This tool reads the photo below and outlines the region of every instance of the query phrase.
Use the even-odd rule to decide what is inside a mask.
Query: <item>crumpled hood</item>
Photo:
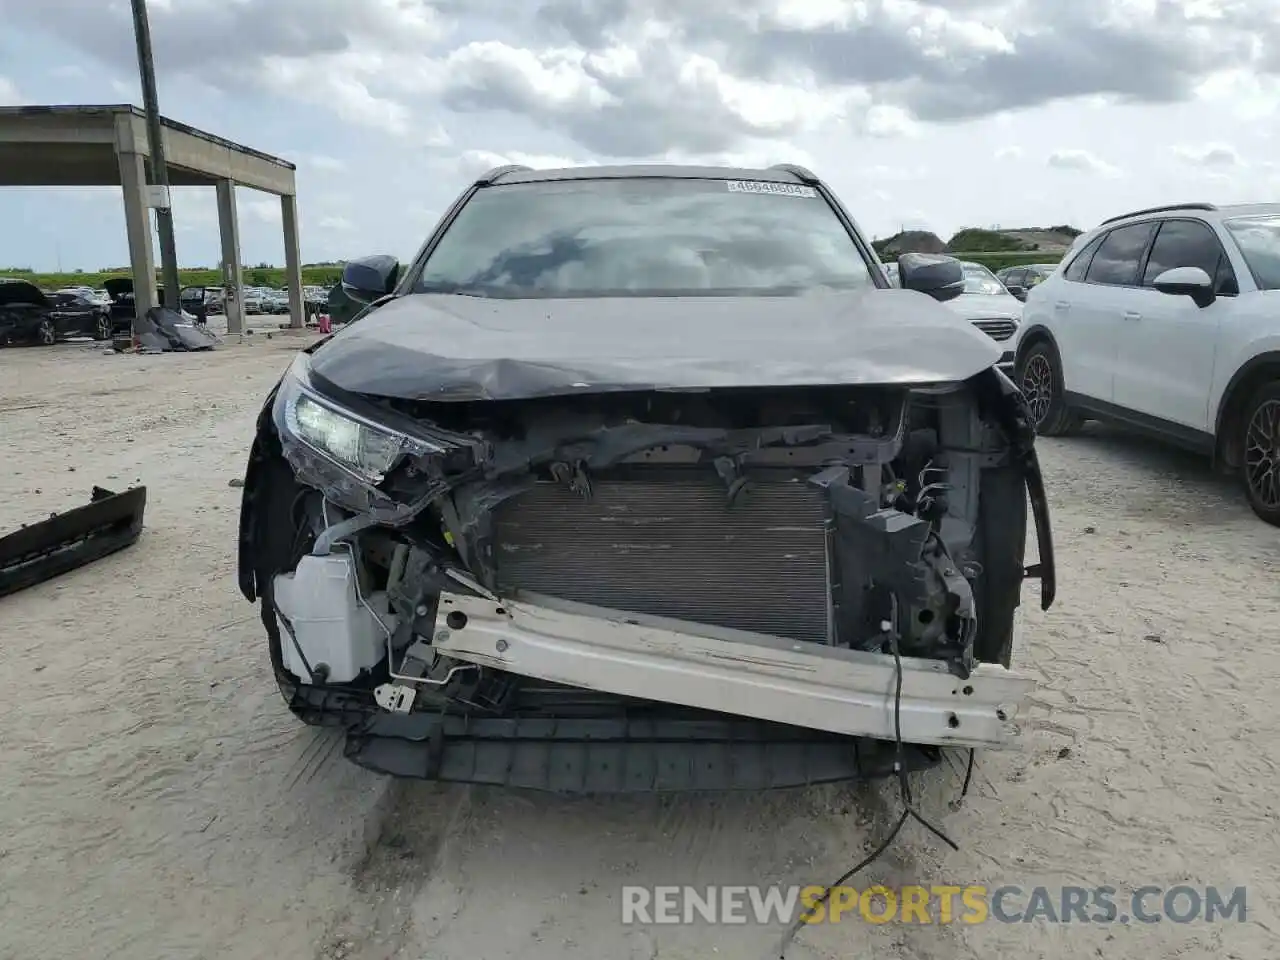
[[[968,320],[1006,318],[1021,320],[1024,305],[1010,294],[964,294],[944,304],[950,310]]]
[[[548,395],[622,391],[821,385],[912,384],[963,380],[998,362],[1002,351],[992,340],[939,303],[913,290],[873,289],[864,291],[796,297],[701,297],[502,300],[448,295],[411,294],[383,304],[332,337],[312,354],[312,373],[345,391],[397,398],[434,400],[517,399]]]

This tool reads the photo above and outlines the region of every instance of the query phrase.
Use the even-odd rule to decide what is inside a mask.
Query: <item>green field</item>
[[[85,271],[44,273],[15,268],[0,269],[0,276],[27,279],[44,289],[51,290],[72,286],[101,287],[104,280],[113,277],[129,277],[127,268],[103,271]],[[282,289],[286,286],[284,267],[247,267],[242,271],[244,285]],[[337,282],[341,273],[342,265],[316,265],[302,267],[302,281],[304,286],[310,285],[328,287]],[[220,271],[213,269],[192,268],[178,270],[182,286],[222,286],[222,277]],[[157,283],[163,282],[157,270]]]

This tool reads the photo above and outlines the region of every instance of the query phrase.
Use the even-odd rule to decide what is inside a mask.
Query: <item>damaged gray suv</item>
[[[1055,593],[1048,511],[1025,400],[999,369],[1001,346],[941,304],[965,288],[958,261],[910,253],[898,260],[902,289],[891,288],[868,241],[828,187],[804,168],[786,165],[764,170],[646,166],[494,170],[464,190],[407,267],[384,255],[347,263],[342,289],[365,306],[349,326],[302,352],[265,402],[248,462],[240,523],[240,589],[260,607],[274,673],[290,709],[305,722],[343,725],[349,759],[398,776],[596,792],[773,787],[863,777],[938,761],[942,747],[1003,747],[1031,680],[1009,668],[1022,580],[1038,577],[1045,609]],[[1039,562],[1024,565],[1029,503]]]

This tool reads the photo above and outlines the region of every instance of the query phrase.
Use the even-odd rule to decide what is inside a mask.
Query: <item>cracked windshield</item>
[[[1272,706],[1280,679],[1280,7],[1275,0],[709,0],[476,0],[0,0],[0,531],[0,957],[108,960],[988,960],[1276,960],[1280,723]]]

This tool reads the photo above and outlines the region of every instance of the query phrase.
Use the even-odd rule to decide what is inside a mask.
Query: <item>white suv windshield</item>
[[[519,183],[481,188],[471,197],[433,250],[414,290],[507,298],[628,296],[738,296],[797,295],[823,290],[848,290],[875,286],[869,267],[840,218],[818,191],[798,184],[651,177],[619,179],[608,178]]]
[[[1280,216],[1234,217],[1224,221],[1225,225],[1236,241],[1259,289],[1268,290],[1280,289]]]

